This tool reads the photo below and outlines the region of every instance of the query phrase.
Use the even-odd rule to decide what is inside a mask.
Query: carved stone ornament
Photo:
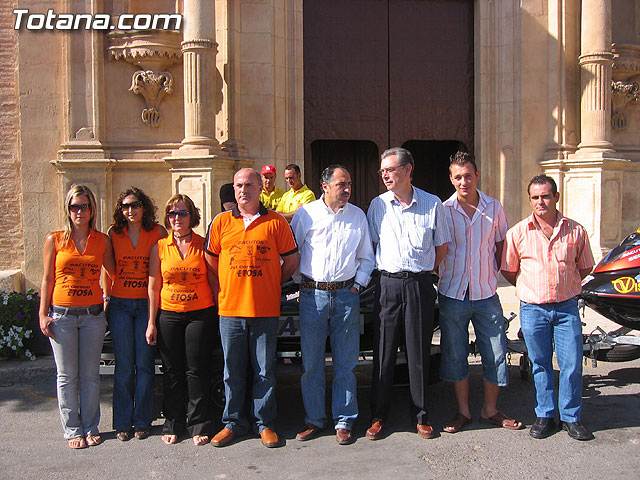
[[[181,62],[182,58],[181,42],[182,38],[182,33],[178,31],[162,30],[163,31],[146,30],[144,31],[130,31],[124,32],[116,31],[108,33],[109,52],[111,60],[123,60],[146,70],[153,70],[158,71],[165,70],[175,63]]]
[[[640,102],[640,85],[636,82],[612,81],[612,128],[615,130],[620,130],[626,128],[628,123],[626,117],[623,112],[624,107],[631,102]]]
[[[143,96],[148,107],[143,110],[141,116],[144,123],[151,127],[158,128],[160,119],[159,105],[164,95],[173,93],[173,76],[168,72],[156,72],[149,70],[145,71],[141,70],[133,74],[131,86],[129,90],[135,94],[139,94]]]

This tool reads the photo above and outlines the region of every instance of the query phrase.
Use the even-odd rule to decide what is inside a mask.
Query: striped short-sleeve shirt
[[[557,212],[558,220],[550,239],[545,236],[533,215],[521,221],[508,231],[504,247],[501,270],[509,272],[517,272],[516,283],[516,292],[519,299],[527,303],[540,304],[563,302],[581,293],[581,283],[580,270],[592,267],[594,262],[586,230],[577,222],[566,217]]]
[[[447,255],[440,265],[438,289],[440,294],[459,300],[463,300],[468,289],[470,300],[474,301],[489,298],[496,293],[499,263],[496,259],[496,243],[504,241],[508,227],[505,211],[499,201],[478,191],[479,199],[473,218],[469,218],[458,201],[456,192],[444,202],[445,217],[454,240],[448,244]]]

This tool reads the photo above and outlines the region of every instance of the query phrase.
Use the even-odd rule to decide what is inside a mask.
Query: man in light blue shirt
[[[451,241],[442,203],[437,197],[413,186],[411,180],[415,163],[409,151],[402,148],[392,148],[382,153],[379,173],[388,191],[373,199],[368,210],[368,218],[372,240],[376,249],[376,266],[381,274],[375,302],[376,319],[372,395],[372,422],[365,435],[373,441],[382,438],[384,421],[388,418],[393,387],[393,379],[398,345],[403,334],[405,338],[412,406],[411,414],[416,423],[417,433],[423,438],[433,438],[435,434],[428,420],[426,396],[429,372],[430,348],[432,338],[434,307],[436,295],[431,275],[448,252],[446,243]]]
[[[359,291],[369,283],[371,273],[374,268],[374,255],[366,216],[360,208],[348,202],[351,194],[351,176],[342,165],[331,165],[324,170],[321,177],[322,195],[320,199],[301,206],[294,214],[291,225],[301,253],[300,271],[302,278],[300,293],[300,318],[303,371],[301,386],[306,415],[304,429],[295,438],[304,442],[316,437],[326,425],[325,394],[325,350],[327,335],[330,339],[334,372],[332,388],[332,409],[337,441],[341,446],[353,442],[351,431],[358,412],[355,369],[359,352],[360,324],[360,310]]]

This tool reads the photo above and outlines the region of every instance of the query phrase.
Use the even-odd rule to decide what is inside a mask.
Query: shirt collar
[[[412,190],[412,196],[411,200],[407,206],[408,207],[402,207],[401,203],[397,200],[393,192],[389,191],[388,191],[384,193],[389,194],[390,202],[403,208],[409,208],[415,203],[417,203],[416,194],[416,188],[412,185],[411,184]]]
[[[327,213],[329,213],[335,215],[346,213],[349,203],[345,204],[345,206],[340,208],[337,212],[334,212],[324,201],[324,194],[322,194],[319,200],[322,201],[322,204]]]
[[[237,204],[231,209],[231,211],[233,216],[237,218],[242,218],[242,215]],[[258,213],[260,215],[268,215],[268,211],[265,206],[261,203],[260,202]]]
[[[540,229],[539,223],[537,222],[533,213],[528,218],[528,225],[530,229]],[[564,223],[568,221],[567,217],[563,216],[559,210],[557,210],[557,225],[558,227]],[[555,231],[555,226],[554,229]]]

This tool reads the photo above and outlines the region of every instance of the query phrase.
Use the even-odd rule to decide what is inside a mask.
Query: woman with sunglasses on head
[[[179,193],[168,200],[165,211],[165,225],[170,231],[169,237],[159,240],[150,253],[149,302],[149,321],[146,334],[147,342],[152,345],[158,343],[164,368],[163,383],[164,394],[163,403],[164,423],[162,441],[167,444],[176,444],[179,434],[186,429],[196,446],[209,443],[212,428],[210,371],[212,336],[217,327],[213,293],[217,288],[216,279],[212,271],[208,269],[204,256],[204,238],[191,230],[200,223],[200,214],[190,198]]]
[[[59,409],[65,437],[70,448],[76,449],[99,445],[102,441],[98,428],[100,417],[100,388],[99,365],[101,350],[106,326],[100,277],[101,267],[105,268],[111,276],[115,270],[111,243],[108,236],[96,230],[96,202],[93,194],[87,186],[75,185],[67,193],[64,205],[65,215],[65,230],[50,233],[45,240],[43,256],[44,266],[39,314],[42,333],[50,338],[57,370],[57,392]]]
[[[111,335],[115,360],[115,369],[113,391],[113,425],[118,440],[127,441],[134,435],[138,439],[145,439],[150,435],[153,416],[153,386],[155,370],[154,348],[147,343],[145,337],[148,320],[148,290],[149,256],[152,248],[158,240],[167,236],[167,230],[156,222],[156,208],[151,199],[140,189],[132,187],[119,194],[113,216],[114,222],[108,232],[115,256],[116,270],[112,284],[108,278],[104,278],[107,307],[107,318]]]

